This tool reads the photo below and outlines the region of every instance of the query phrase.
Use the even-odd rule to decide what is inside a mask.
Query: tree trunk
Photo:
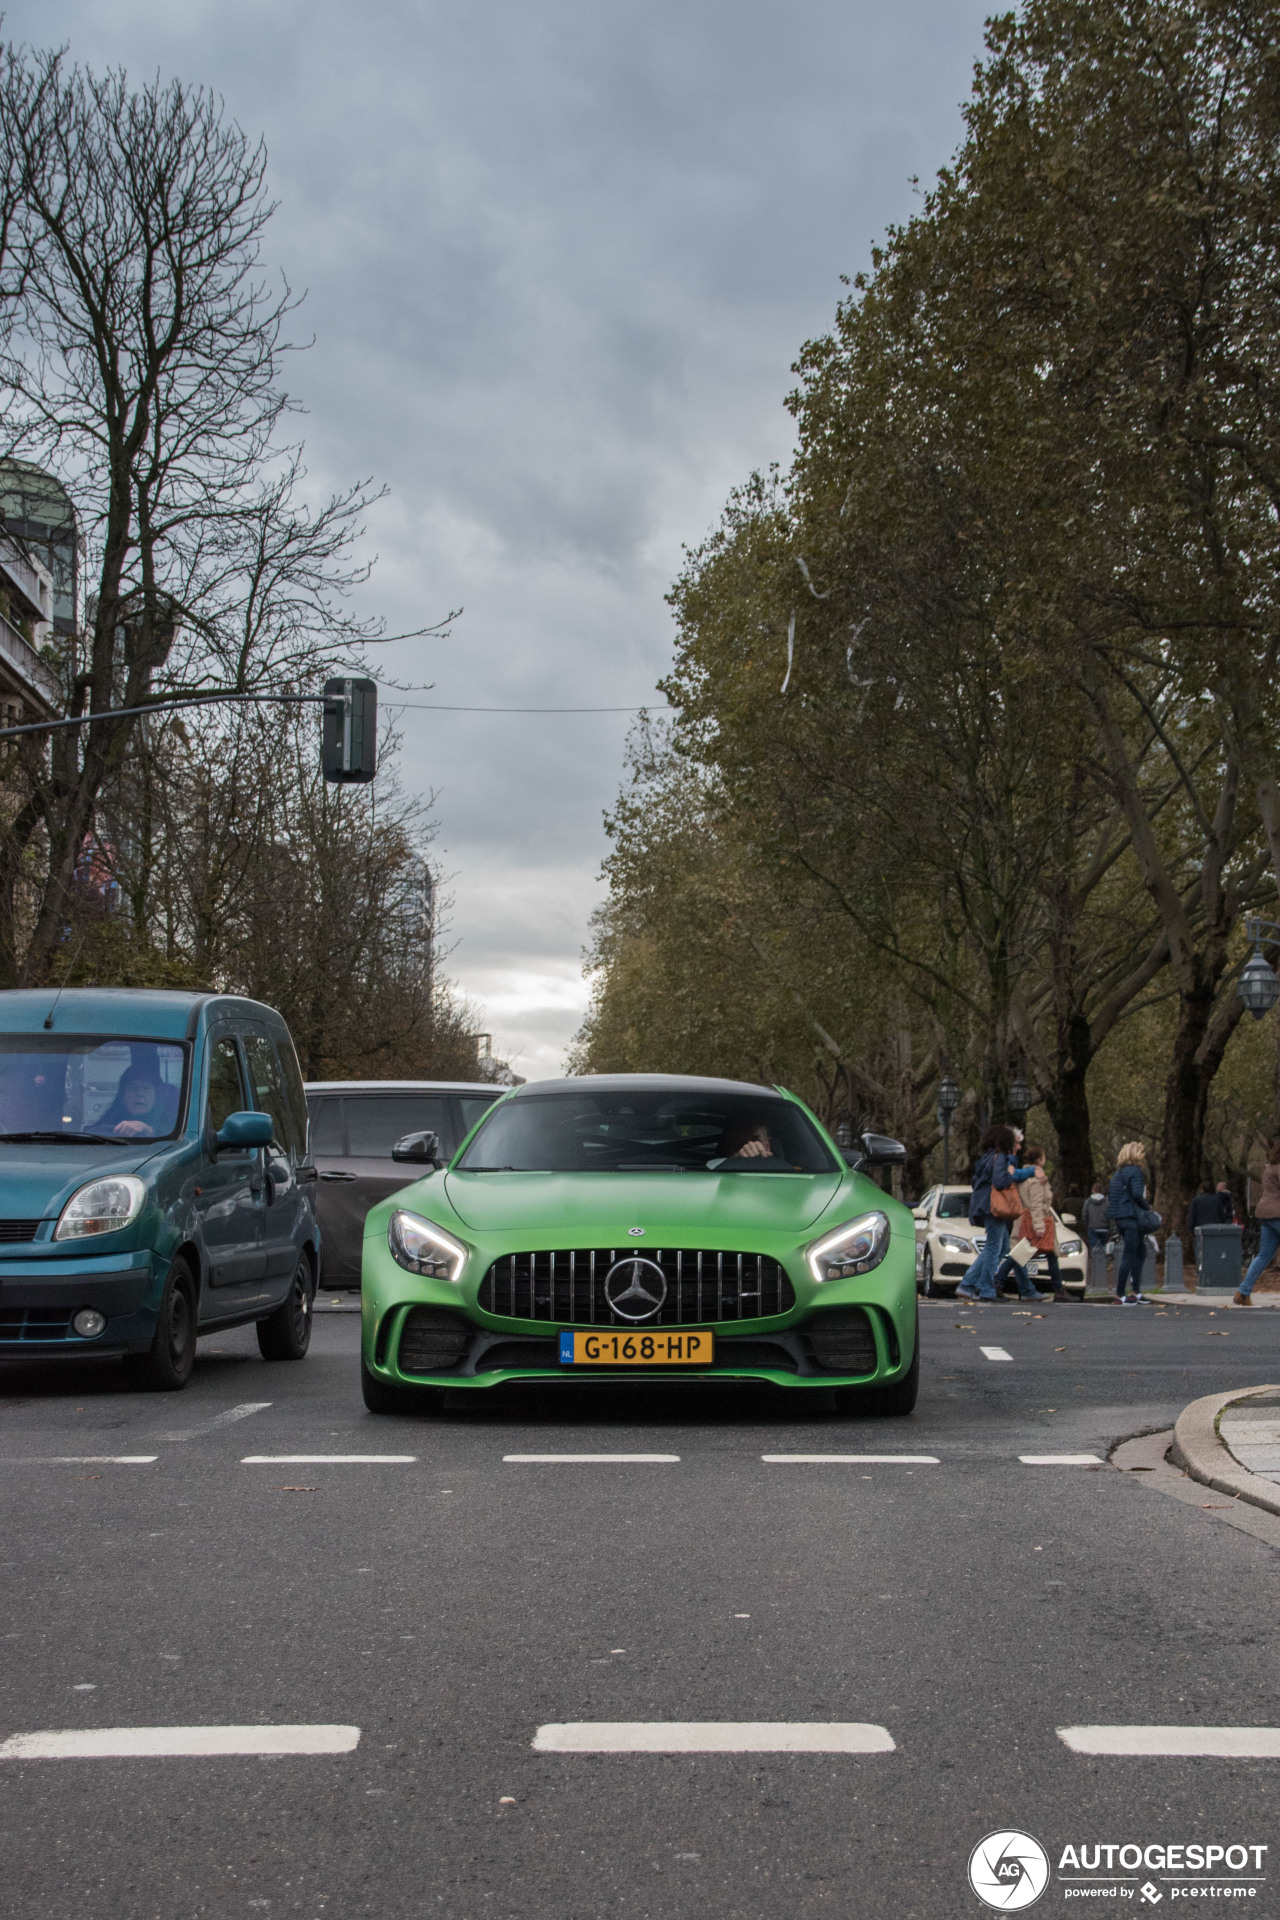
[[[1058,1135],[1059,1159],[1055,1183],[1060,1193],[1078,1198],[1091,1192],[1093,1169],[1087,1075],[1092,1056],[1089,1020],[1078,1009],[1069,1019],[1066,1032],[1060,1036],[1057,1051],[1058,1074],[1054,1083],[1045,1093],[1045,1104]]]

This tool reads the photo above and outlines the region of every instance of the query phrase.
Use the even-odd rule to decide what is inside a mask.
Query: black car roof
[[[702,1093],[713,1097],[732,1093],[777,1099],[784,1097],[777,1087],[721,1078],[667,1074],[614,1074],[580,1076],[532,1082],[514,1090],[513,1098],[520,1099],[533,1094],[582,1091],[603,1093],[647,1091],[677,1093]]]

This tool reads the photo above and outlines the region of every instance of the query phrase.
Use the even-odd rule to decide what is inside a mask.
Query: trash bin
[[[1242,1227],[1235,1224],[1209,1224],[1196,1228],[1195,1247],[1199,1290],[1238,1290],[1242,1276]]]

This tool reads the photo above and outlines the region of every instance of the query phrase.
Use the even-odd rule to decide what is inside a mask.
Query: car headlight
[[[142,1210],[147,1190],[145,1181],[135,1176],[119,1175],[97,1179],[81,1187],[67,1202],[54,1230],[53,1240],[63,1240],[117,1231],[133,1222]]]
[[[965,1253],[972,1253],[974,1250],[972,1241],[959,1235],[939,1234],[939,1244],[948,1250]]]
[[[874,1211],[847,1223],[812,1244],[805,1252],[814,1279],[821,1282],[866,1273],[883,1261],[890,1240],[890,1222],[884,1212]]]
[[[1060,1253],[1065,1256],[1079,1255],[1083,1250],[1083,1244],[1078,1238],[1064,1242],[1059,1249]]]
[[[439,1226],[411,1212],[398,1209],[391,1217],[388,1227],[388,1243],[393,1258],[403,1267],[418,1274],[455,1281],[459,1278],[470,1249]]]

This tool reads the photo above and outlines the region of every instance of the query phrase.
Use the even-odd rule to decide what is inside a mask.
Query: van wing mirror
[[[439,1142],[437,1134],[431,1131],[423,1131],[404,1136],[393,1145],[391,1158],[395,1161],[405,1163],[428,1164],[438,1167],[444,1165],[439,1156]]]
[[[904,1144],[889,1136],[872,1132],[864,1132],[861,1137],[863,1162],[868,1165],[905,1165],[907,1156]]]
[[[268,1114],[244,1110],[230,1114],[214,1137],[218,1150],[268,1147],[273,1140],[275,1128],[273,1118]]]

